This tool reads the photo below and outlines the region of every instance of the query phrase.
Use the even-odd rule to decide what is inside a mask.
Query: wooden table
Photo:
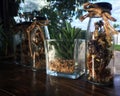
[[[11,64],[1,64],[0,62],[0,96],[120,96],[120,75],[116,75],[114,79],[114,83],[113,86],[108,86],[106,87],[93,85],[87,82],[82,78],[81,78],[74,80],[65,78],[55,77],[50,76],[46,75],[45,71],[40,71],[34,72],[30,69],[23,67],[19,65]]]

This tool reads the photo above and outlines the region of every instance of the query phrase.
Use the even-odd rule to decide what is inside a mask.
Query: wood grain
[[[42,70],[34,72],[30,69],[23,67],[19,65],[11,64],[7,63],[3,64],[0,63],[0,96],[120,96],[120,75],[116,75],[114,79],[114,82],[112,86],[105,86],[107,87],[101,86],[97,86],[87,82],[88,81],[85,81],[84,77],[79,78],[75,80],[64,78],[57,77],[53,77],[48,75],[46,75],[45,70]]]

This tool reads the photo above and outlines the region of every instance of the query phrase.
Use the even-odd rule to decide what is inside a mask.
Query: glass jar
[[[46,63],[45,62],[45,57],[44,42],[45,37],[44,35],[43,26],[41,26],[39,25],[40,21],[37,21],[37,20],[33,22],[28,26],[23,34],[24,39],[22,41],[21,60],[21,64],[25,66],[25,67],[29,67],[34,71],[36,71],[40,69],[41,71],[41,69],[44,70],[45,68]]]
[[[46,61],[46,73],[49,75],[63,77],[74,79],[78,78],[85,73],[85,65],[84,67],[85,63],[85,40],[78,39],[72,40],[74,41],[68,40],[64,40],[48,39],[50,40],[45,40],[45,45]]]
[[[101,18],[90,18],[89,20],[87,32],[86,37],[86,47],[87,45],[86,50],[86,71],[87,81],[88,81],[94,84],[101,85],[109,85],[113,83],[114,71],[114,58],[113,58],[114,56],[113,51],[114,53],[113,46],[114,44],[112,35],[110,34],[106,34],[106,30],[104,28],[104,23]]]
[[[44,17],[42,20],[42,17],[40,17],[32,22],[25,22],[18,24],[17,25],[17,29],[18,33],[14,36],[14,44],[15,42],[14,46],[15,60],[15,61],[17,64],[21,64],[23,66],[30,68],[34,71],[36,71],[40,69],[45,70],[46,66],[45,57],[44,40],[44,39],[48,39],[49,37],[49,32],[47,28],[48,20],[44,20]]]

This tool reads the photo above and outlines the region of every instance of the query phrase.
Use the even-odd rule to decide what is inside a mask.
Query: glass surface
[[[39,69],[43,69],[47,68],[44,66],[46,65],[45,60],[45,56],[44,43],[44,39],[46,39],[44,35],[44,27],[41,27],[39,24],[40,21],[35,20],[37,21],[31,22],[26,22],[19,24],[18,25],[19,30],[17,30],[21,33],[15,35],[15,39],[14,41],[18,41],[18,40],[20,41],[19,44],[15,44],[17,43],[15,42],[14,46],[15,52],[15,59],[16,63],[20,64],[26,67],[28,67],[32,69],[34,70],[32,71],[35,71]]]
[[[113,38],[111,34],[106,34],[106,30],[104,30],[103,24],[101,20],[99,19],[101,18],[90,18],[90,19],[87,32],[86,49],[87,47],[86,52],[86,72],[87,80],[92,83],[99,85],[109,85],[113,83],[114,71],[114,53],[113,55],[114,50],[113,45],[114,45]],[[95,31],[91,31],[91,27],[93,30]],[[93,27],[93,23],[94,21],[94,25]]]
[[[64,77],[75,79],[79,77],[84,74],[85,69],[84,64],[85,66],[85,42],[84,40],[76,39],[74,41],[66,40],[61,40],[49,39],[51,40],[46,40],[45,43],[46,60],[46,73],[50,75]]]

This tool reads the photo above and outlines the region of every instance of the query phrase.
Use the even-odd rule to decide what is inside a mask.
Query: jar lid
[[[96,5],[103,9],[112,10],[112,5],[110,3],[106,2],[99,2],[94,4],[96,4]]]

